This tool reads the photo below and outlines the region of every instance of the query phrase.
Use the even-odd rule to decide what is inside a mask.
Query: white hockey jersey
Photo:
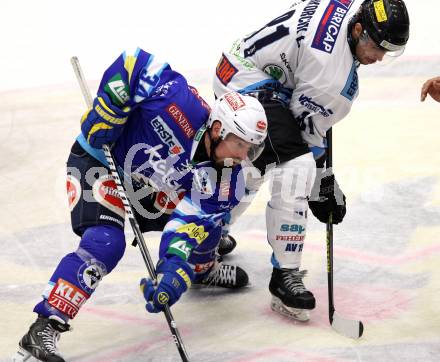
[[[287,95],[289,106],[301,128],[304,140],[312,147],[326,147],[325,135],[327,130],[347,115],[358,92],[358,82],[357,67],[347,40],[347,24],[364,0],[304,0],[297,2],[286,12],[256,31],[234,42],[229,51],[224,52],[217,66],[214,81],[214,91],[217,97],[230,90],[246,93],[257,92],[263,89],[281,90],[281,94]]]

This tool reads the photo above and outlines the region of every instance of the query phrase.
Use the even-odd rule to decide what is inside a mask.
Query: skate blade
[[[19,347],[19,349],[16,353],[12,358],[12,362],[30,362],[39,361],[33,357],[29,352],[25,350],[21,347]]]
[[[285,306],[280,299],[274,296],[272,296],[271,307],[272,310],[284,316],[294,320],[302,322],[306,322],[310,320],[310,314],[308,310],[294,308]]]

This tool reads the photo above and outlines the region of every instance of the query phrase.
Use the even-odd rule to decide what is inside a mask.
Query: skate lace
[[[282,271],[282,275],[284,282],[285,286],[294,294],[300,294],[306,292],[307,292],[307,290],[304,285],[302,279],[306,276],[307,272],[307,270],[298,271],[298,270],[287,269],[283,269]]]
[[[58,351],[56,346],[56,342],[60,339],[60,332],[56,331],[50,324],[46,326],[44,330],[39,333],[39,334],[42,338],[43,345],[47,352],[54,354],[56,354]]]
[[[236,274],[234,265],[220,264],[212,271],[205,280],[205,284],[212,285],[235,285]]]

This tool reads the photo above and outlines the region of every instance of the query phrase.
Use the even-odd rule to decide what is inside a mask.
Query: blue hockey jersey
[[[77,139],[84,149],[104,164],[106,163],[101,147],[105,143],[114,145],[112,149],[118,168],[138,182],[142,182],[157,191],[165,192],[174,201],[179,193],[181,200],[173,211],[162,235],[159,256],[176,255],[188,261],[194,249],[201,250],[212,250],[219,240],[222,221],[237,203],[244,192],[244,180],[240,166],[225,170],[220,178],[211,161],[193,162],[194,155],[205,131],[205,123],[209,118],[210,107],[199,95],[196,89],[188,85],[186,79],[167,64],[159,61],[152,55],[138,48],[134,55],[122,54],[105,72],[92,107],[82,118],[81,125],[82,134]]]

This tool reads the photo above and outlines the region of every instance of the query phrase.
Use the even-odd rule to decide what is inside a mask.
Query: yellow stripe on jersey
[[[93,135],[93,134],[101,130],[105,130],[112,129],[113,127],[102,122],[103,123],[98,123],[93,126],[90,130],[87,139],[88,144],[90,140],[91,135],[92,137]]]
[[[125,68],[128,74],[128,81],[130,84],[132,74],[134,69],[135,64],[137,60],[136,56],[130,55],[125,57],[124,68]]]

